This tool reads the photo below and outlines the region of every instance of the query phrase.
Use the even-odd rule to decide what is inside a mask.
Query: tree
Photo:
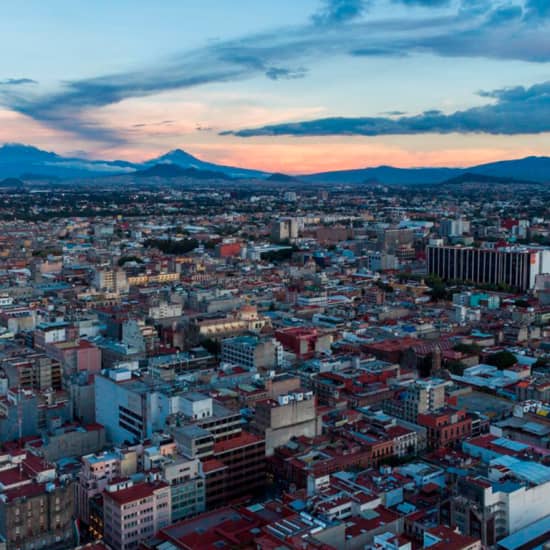
[[[125,263],[130,262],[143,263],[143,259],[137,256],[133,255],[128,255],[126,256],[121,256],[117,262],[119,266],[123,266]]]
[[[221,346],[220,342],[210,338],[206,338],[201,341],[200,344],[203,347],[211,354],[215,356],[218,356],[221,352]]]
[[[453,350],[456,351],[466,354],[471,355],[471,354],[476,355],[474,354],[480,354],[481,348],[476,344],[457,343],[454,347],[453,345]]]
[[[508,369],[517,363],[516,356],[512,353],[508,351],[500,351],[489,356],[487,360],[487,364],[495,366],[500,370]]]
[[[143,242],[144,246],[148,248],[157,248],[166,254],[184,254],[190,252],[198,247],[199,243],[196,239],[185,239],[181,240],[163,239],[148,239]]]
[[[431,274],[426,279],[426,283],[431,289],[429,293],[432,299],[432,300],[436,301],[449,299],[450,294],[448,290],[444,281],[437,275]]]
[[[463,373],[466,366],[463,362],[454,360],[452,360],[447,363],[447,369],[453,374],[461,376]]]

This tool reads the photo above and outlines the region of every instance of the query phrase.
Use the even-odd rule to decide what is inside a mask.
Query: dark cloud
[[[369,2],[368,0],[323,0],[323,6],[317,13],[312,16],[313,22],[318,25],[328,25],[344,23],[351,21],[359,17],[365,12]]]
[[[264,73],[268,78],[272,80],[290,80],[302,78],[306,76],[307,72],[308,71],[304,68],[293,69],[295,70],[279,67],[271,67]]]
[[[385,111],[379,114],[389,116],[402,116],[408,114],[404,111],[396,110],[392,110],[388,111]]]
[[[28,78],[7,78],[9,79],[0,80],[0,86],[15,86],[29,84],[37,84],[39,83],[35,80]]]
[[[431,110],[417,115],[397,118],[379,117],[344,118],[328,118],[283,124],[265,126],[260,128],[223,132],[222,135],[235,135],[240,137],[288,135],[293,136],[358,135],[367,136],[437,133],[479,133],[512,135],[550,132],[550,81],[527,88],[521,86],[479,93],[483,97],[493,100],[493,103],[450,114],[445,114],[438,110]]]
[[[132,125],[133,128],[138,128],[156,126],[167,126],[171,125],[176,121],[172,120],[163,120],[163,121],[148,123],[137,123]]]
[[[550,18],[550,0],[526,0],[525,7],[525,12],[526,18],[530,19],[535,18],[539,18],[543,19],[546,18]]]
[[[486,24],[490,26],[503,24],[515,20],[519,20],[523,15],[523,8],[518,5],[506,5],[504,6],[500,6],[496,8],[489,13],[488,18]]]
[[[439,7],[446,6],[450,4],[450,0],[393,0],[394,3],[400,3],[411,6],[434,7]]]

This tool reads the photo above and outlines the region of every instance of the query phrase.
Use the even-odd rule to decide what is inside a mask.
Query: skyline
[[[465,166],[550,152],[550,83],[547,70],[550,59],[550,5],[544,0],[340,0],[264,3],[236,0],[228,8],[211,0],[199,3],[164,2],[160,8],[149,2],[100,3],[90,14],[83,3],[62,1],[56,2],[57,13],[37,2],[7,6],[0,27],[0,45],[13,52],[0,71],[0,142],[23,142],[66,155],[141,161],[179,147],[204,160],[271,171],[298,173],[390,164],[396,166]]]

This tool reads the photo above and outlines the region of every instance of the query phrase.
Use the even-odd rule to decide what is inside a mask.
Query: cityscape
[[[0,71],[0,550],[545,550],[550,548],[550,83],[540,80],[550,60],[550,3],[546,0],[316,0],[269,2],[180,2],[42,3],[8,6],[0,24],[0,41],[24,40]]]

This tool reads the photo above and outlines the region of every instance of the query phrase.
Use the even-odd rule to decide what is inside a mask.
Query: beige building
[[[321,419],[317,414],[315,397],[312,392],[303,392],[299,391],[284,395],[280,395],[277,399],[267,399],[256,404],[253,426],[254,431],[265,437],[266,445],[266,456],[272,455],[275,448],[285,444],[293,437],[300,436],[315,437],[321,433]]]
[[[126,293],[129,289],[129,283],[124,271],[120,269],[115,270],[111,269],[103,269],[95,272],[92,286],[98,290],[117,293]]]

